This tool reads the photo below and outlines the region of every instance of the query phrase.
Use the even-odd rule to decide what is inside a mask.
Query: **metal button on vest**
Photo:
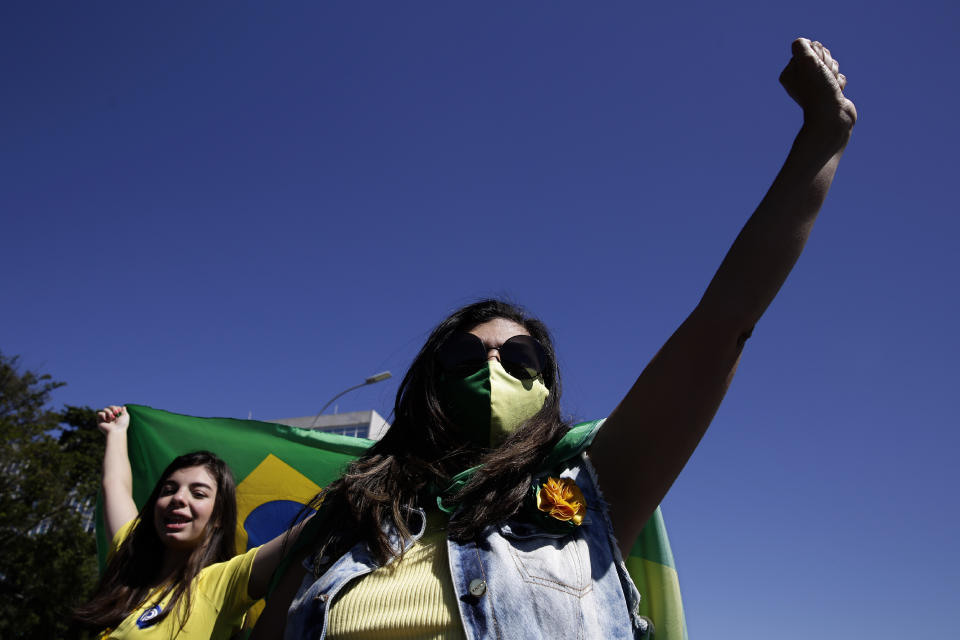
[[[469,584],[468,588],[470,593],[474,596],[478,597],[483,595],[486,590],[486,584],[484,580],[480,579],[473,579]]]

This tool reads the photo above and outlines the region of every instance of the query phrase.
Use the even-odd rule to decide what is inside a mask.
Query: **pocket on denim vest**
[[[592,579],[590,567],[590,551],[586,540],[579,531],[563,534],[548,532],[527,523],[512,521],[500,526],[500,533],[506,542],[513,562],[521,579],[525,582],[560,591],[579,597],[592,590]]]

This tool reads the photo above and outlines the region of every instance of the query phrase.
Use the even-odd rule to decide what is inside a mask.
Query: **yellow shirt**
[[[179,616],[177,611],[172,612],[158,623],[141,627],[137,623],[154,605],[150,597],[116,627],[105,631],[99,636],[99,640],[119,640],[162,639],[195,640],[199,639],[226,640],[240,628],[246,611],[254,602],[248,594],[248,587],[253,561],[259,548],[254,548],[225,562],[217,563],[202,569],[192,583],[191,611],[182,630],[178,636]],[[119,530],[112,543],[112,550],[116,549],[131,532],[136,521],[132,521]],[[169,597],[160,602],[162,608],[167,606]]]
[[[466,640],[456,595],[449,571],[445,514],[435,511],[428,513],[426,533],[397,560],[349,583],[330,607],[327,636],[331,640],[357,640],[375,638],[382,640]]]

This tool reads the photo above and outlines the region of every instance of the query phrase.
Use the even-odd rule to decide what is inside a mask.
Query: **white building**
[[[315,415],[300,417],[273,419],[267,421],[301,428],[314,429],[329,433],[379,440],[391,425],[374,410],[362,411],[333,414]]]

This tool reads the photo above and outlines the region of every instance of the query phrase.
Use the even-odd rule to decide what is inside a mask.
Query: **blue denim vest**
[[[652,637],[652,624],[636,612],[641,598],[623,563],[592,466],[584,453],[568,462],[560,476],[576,480],[589,506],[583,523],[570,534],[551,533],[528,523],[513,520],[487,529],[481,539],[461,544],[448,539],[449,566],[466,638],[543,639],[572,638],[611,640]],[[359,543],[315,579],[309,571],[288,611],[285,639],[325,638],[328,608],[345,584],[379,567],[364,543]],[[427,517],[420,511],[420,524],[411,539],[401,540],[393,531],[390,538],[396,548],[408,548],[423,535]]]

